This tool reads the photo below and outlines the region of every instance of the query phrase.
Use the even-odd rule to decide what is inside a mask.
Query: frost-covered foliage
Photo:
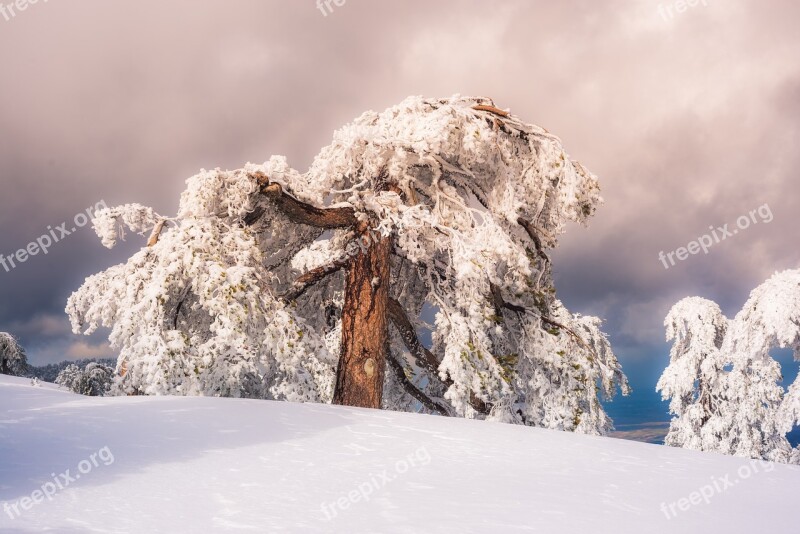
[[[147,230],[152,228],[159,222],[159,217],[152,208],[147,207],[137,204],[130,204],[117,207],[100,210],[94,215],[93,225],[104,246],[112,248],[119,239],[124,239],[126,227],[140,235]]]
[[[670,445],[775,461],[800,463],[800,452],[792,450],[785,436],[798,421],[800,381],[796,381],[785,395],[780,383],[782,378],[779,364],[769,354],[774,348],[792,348],[796,360],[800,354],[800,270],[790,270],[776,274],[752,292],[749,299],[733,320],[728,320],[714,303],[696,297],[683,300],[673,307],[666,321],[668,340],[675,339],[670,364],[657,384],[664,398],[671,398],[670,408],[674,416],[666,442]]]
[[[333,364],[322,343],[286,305],[275,298],[271,289],[273,274],[265,269],[256,234],[242,220],[252,209],[257,185],[251,174],[269,171],[265,166],[250,166],[237,172],[204,171],[187,181],[187,190],[183,193],[178,217],[162,230],[157,242],[137,252],[128,262],[91,277],[70,297],[67,308],[74,330],[90,334],[101,326],[111,328],[110,342],[120,353],[118,366],[121,393],[212,395],[299,400],[326,400],[330,395]],[[146,218],[154,227],[161,218],[136,205],[100,211],[95,226],[105,243],[113,245],[115,232],[109,220],[136,221],[130,228],[141,232],[147,225],[138,225]]]
[[[682,299],[671,309],[665,321],[668,341],[675,340],[670,355],[670,363],[657,383],[657,391],[661,391],[663,398],[670,399],[670,412],[675,415],[665,440],[667,445],[699,450],[713,449],[720,440],[720,436],[712,432],[712,425],[706,425],[712,417],[719,415],[720,405],[723,401],[720,397],[722,388],[720,381],[723,375],[724,361],[720,350],[728,325],[728,320],[722,313],[718,305],[708,300],[697,297]]]
[[[29,368],[25,351],[14,336],[8,333],[0,332],[0,374],[5,374],[15,376],[25,376]]]
[[[393,372],[387,372],[383,405],[390,409],[431,411],[410,392],[409,383],[452,414],[590,433],[607,432],[612,426],[597,397],[629,388],[597,319],[570,314],[555,297],[548,254],[568,222],[585,223],[601,202],[597,179],[567,155],[558,138],[539,127],[526,124],[482,98],[425,99],[415,96],[381,113],[368,112],[340,130],[304,174],[292,169],[283,156],[236,171],[206,171],[189,180],[176,218],[168,220],[137,204],[101,213],[96,227],[105,244],[114,244],[120,222],[138,233],[156,227],[154,245],[137,253],[127,262],[91,278],[71,297],[67,309],[76,330],[93,331],[99,326],[111,327],[111,344],[120,350],[121,387],[127,392],[236,395],[299,400],[329,400],[339,348],[344,277],[336,268],[294,300],[280,298],[300,275],[358,253],[353,227],[324,230],[296,223],[260,191],[261,179],[280,184],[287,195],[318,208],[349,208],[377,234],[393,239],[390,297],[399,303],[416,329],[431,328],[436,369],[431,373],[409,349],[409,333],[392,330],[389,350]],[[434,314],[433,324],[423,323],[423,308]]]
[[[95,362],[91,362],[82,368],[74,364],[69,365],[61,371],[55,381],[55,383],[65,387],[70,390],[76,393],[89,396],[104,396],[109,390],[113,382],[114,374],[114,368]]]

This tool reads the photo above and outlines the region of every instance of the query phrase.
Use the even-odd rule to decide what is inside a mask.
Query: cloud
[[[566,1],[546,3],[518,0],[490,6],[450,0],[388,3],[352,0],[324,18],[312,3],[245,0],[221,9],[218,2],[179,0],[159,5],[156,13],[137,6],[89,0],[76,4],[48,3],[3,25],[0,47],[15,51],[4,58],[4,79],[15,81],[0,87],[0,120],[5,134],[0,149],[0,178],[5,192],[0,201],[0,254],[18,250],[46,228],[103,199],[109,204],[138,201],[166,214],[174,213],[185,179],[201,167],[235,168],[284,153],[295,168],[304,169],[336,128],[368,109],[383,109],[411,94],[446,96],[456,93],[492,96],[498,105],[561,136],[570,154],[599,176],[606,202],[587,228],[571,227],[553,256],[558,292],[571,311],[600,314],[629,364],[663,344],[663,314],[680,298],[696,294],[718,301],[729,315],[740,309],[750,290],[776,270],[800,265],[795,216],[800,210],[800,154],[796,150],[800,110],[800,39],[795,28],[800,6],[787,0],[713,3],[664,20],[658,13],[659,0]],[[80,349],[61,318],[66,298],[88,276],[121,261],[143,244],[134,237],[115,251],[105,250],[90,231],[82,231],[47,255],[11,273],[0,272],[0,330],[16,330],[27,339],[33,359],[101,350],[99,336]],[[775,218],[666,271],[656,255],[686,244],[710,226],[725,223],[767,202]]]
[[[111,358],[115,357],[115,353],[110,347],[108,343],[102,343],[97,345],[93,345],[83,341],[78,341],[71,344],[67,350],[65,355],[67,359],[104,358]]]
[[[23,338],[34,337],[43,338],[64,336],[71,332],[69,321],[65,315],[60,315],[45,313],[41,313],[24,320],[18,320],[11,323],[8,328],[18,336]]]

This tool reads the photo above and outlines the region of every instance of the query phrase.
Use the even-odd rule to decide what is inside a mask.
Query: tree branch
[[[498,316],[502,317],[501,313],[502,307],[521,314],[530,314],[539,318],[542,322],[565,331],[583,348],[590,351],[597,358],[596,353],[575,331],[559,322],[554,320],[523,306],[518,305],[507,302],[503,299],[501,290],[497,285],[490,282],[490,288],[494,305]]]
[[[191,290],[191,284],[187,284],[187,285],[181,293],[178,300],[174,314],[173,321],[173,327],[176,331],[178,328],[178,324],[179,316],[181,312],[183,305],[189,294]]]
[[[388,310],[389,317],[398,332],[406,347],[420,367],[424,369],[448,388],[453,385],[452,379],[441,379],[438,373],[439,360],[420,342],[415,330],[402,305],[395,299],[389,298]],[[489,413],[489,407],[481,400],[471,393],[469,402],[476,411],[485,415]]]
[[[152,231],[147,242],[147,246],[150,247],[154,246],[158,242],[159,238],[164,226],[167,221],[164,219],[162,219],[157,222]]]
[[[300,276],[293,282],[292,287],[283,294],[280,298],[288,303],[295,300],[304,294],[306,290],[329,275],[335,273],[347,265],[349,260],[346,258],[344,259],[336,260],[332,262],[313,269]]]
[[[388,306],[388,313],[390,319],[400,334],[407,348],[419,365],[438,378],[438,367],[439,363],[435,355],[422,345],[411,322],[402,306],[397,300],[390,298]],[[445,383],[448,387],[452,383]]]
[[[266,211],[264,207],[257,206],[253,211],[247,214],[244,218],[244,222],[246,226],[251,226],[257,222]]]
[[[522,226],[530,238],[534,243],[537,253],[544,254],[541,239],[536,231],[541,231],[529,221],[521,217],[517,219],[517,223]],[[544,258],[547,258],[546,253]]]
[[[509,113],[505,111],[490,105],[476,105],[471,108],[478,111],[486,111],[500,116],[504,118],[509,116]]]
[[[447,407],[436,402],[425,394],[409,380],[401,363],[396,358],[389,350],[388,354],[387,362],[394,372],[398,380],[408,394],[420,402],[423,406],[444,416],[452,416],[451,412]]]
[[[539,236],[539,232],[544,233],[541,229],[538,228],[529,221],[522,218],[518,218],[517,222],[523,227],[530,238],[534,243],[537,253],[542,259],[545,265],[545,266],[540,273],[536,283],[536,288],[538,289],[540,285],[542,276],[546,270],[547,266],[551,265],[551,261],[549,257],[545,252],[541,239]]]
[[[260,192],[274,203],[276,207],[294,222],[325,229],[352,227],[357,221],[354,210],[350,207],[332,208],[319,208],[303,202],[284,192],[281,185],[275,182],[270,182],[268,177],[261,172],[250,175],[256,178],[260,186]]]

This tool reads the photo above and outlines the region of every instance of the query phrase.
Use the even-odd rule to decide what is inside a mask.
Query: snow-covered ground
[[[667,532],[680,533],[797,532],[800,525],[795,506],[800,483],[800,468],[607,438],[592,437],[501,424],[332,406],[213,398],[145,397],[89,398],[58,390],[52,385],[31,386],[29,381],[0,375],[0,532],[56,532],[60,533],[345,532],[462,533],[466,532],[617,533]]]

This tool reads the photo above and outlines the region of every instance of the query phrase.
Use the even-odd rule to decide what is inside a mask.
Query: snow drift
[[[728,533],[761,531],[788,532],[795,530],[794,494],[800,485],[800,468],[607,438],[490,422],[325,405],[208,397],[83,397],[47,386],[33,387],[27,379],[0,377],[0,532],[39,532],[49,528],[59,533],[202,532],[457,532]],[[50,498],[34,494],[55,480],[62,484]]]

